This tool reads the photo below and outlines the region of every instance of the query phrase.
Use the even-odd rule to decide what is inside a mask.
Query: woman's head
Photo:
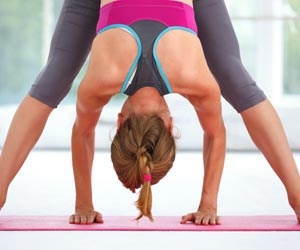
[[[175,159],[176,150],[174,137],[172,135],[170,128],[166,127],[165,123],[161,117],[157,115],[149,115],[151,116],[131,114],[127,119],[122,122],[112,142],[111,149],[111,157],[114,167],[119,179],[123,184],[127,188],[134,192],[141,187],[139,197],[136,203],[137,208],[140,210],[140,215],[136,218],[139,219],[143,216],[148,216],[152,221],[151,207],[152,209],[152,199],[151,186],[159,182],[168,172],[172,166]]]

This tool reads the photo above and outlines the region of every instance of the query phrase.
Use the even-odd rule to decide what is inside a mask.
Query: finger
[[[102,214],[98,213],[97,213],[95,218],[94,221],[94,222],[99,223],[103,223],[103,219]]]
[[[210,224],[211,218],[210,216],[204,216],[203,218],[202,216],[201,225],[205,225],[205,226]]]
[[[216,217],[214,217],[210,219],[209,224],[210,225],[216,225],[217,224],[216,219]]]
[[[80,216],[80,223],[78,224],[87,224],[87,216],[82,216],[84,215]]]
[[[102,215],[100,213],[97,213],[89,215],[88,214],[86,224],[101,223],[103,223]]]
[[[205,216],[197,218],[195,224],[207,226],[208,225],[220,225],[221,223],[221,221],[219,217],[217,216],[212,216],[206,215],[208,216]]]
[[[77,215],[71,215],[69,218],[69,223],[72,224],[80,224],[81,222],[81,217]]]
[[[93,215],[88,215],[87,218],[86,224],[93,224],[95,219],[95,216]]]
[[[204,222],[203,219],[204,221],[204,216],[199,214],[199,215],[196,216],[194,223],[197,225],[206,225],[202,223]]]
[[[79,215],[75,215],[74,218],[74,224],[81,224],[81,216]]]
[[[74,224],[75,222],[75,215],[71,215],[69,218],[69,222],[70,224]]]
[[[217,216],[216,221],[216,225],[221,225],[222,224],[221,219],[219,216]]]
[[[220,220],[219,216],[211,216],[213,217],[209,218],[208,224],[211,225],[220,225],[221,224],[221,220]]]
[[[195,219],[194,215],[195,214],[192,213],[188,214],[184,216],[182,216],[180,224],[181,223],[182,224],[186,224],[186,222],[190,221],[194,221]]]

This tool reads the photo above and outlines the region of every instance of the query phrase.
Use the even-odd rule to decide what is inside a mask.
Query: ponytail
[[[116,174],[125,187],[135,193],[136,189],[141,188],[140,190],[138,199],[135,204],[140,213],[136,220],[137,220],[144,216],[148,217],[152,222],[153,219],[151,211],[152,207],[152,193],[151,186],[159,182],[168,172],[172,166],[175,159],[176,148],[175,145],[175,140],[170,131],[166,127],[162,119],[158,115],[146,116],[140,116],[132,115],[126,119],[112,141],[111,148],[111,157]]]
[[[143,173],[142,180],[142,184],[141,189],[139,193],[139,197],[135,204],[137,208],[140,212],[139,216],[135,219],[138,220],[144,216],[148,217],[151,221],[153,221],[152,212],[151,214],[152,204],[152,197],[151,182],[152,178],[151,171],[152,167],[151,158],[149,154],[145,152],[145,153],[138,156],[139,167],[141,170],[142,175]]]

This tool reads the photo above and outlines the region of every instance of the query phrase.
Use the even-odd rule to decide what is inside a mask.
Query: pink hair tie
[[[145,182],[153,180],[152,179],[152,178],[151,174],[144,174],[144,180]]]

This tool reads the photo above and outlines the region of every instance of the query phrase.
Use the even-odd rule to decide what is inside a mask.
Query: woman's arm
[[[84,113],[77,106],[77,118],[73,126],[72,135],[72,155],[73,169],[76,193],[75,214],[70,216],[70,223],[81,224],[90,224],[94,222],[103,222],[101,214],[97,213],[94,209],[92,197],[92,168],[94,156],[94,147],[95,127],[98,121],[99,115],[100,117],[100,112]]]
[[[202,191],[200,203],[196,213],[191,213],[183,217],[181,223],[185,223],[188,221],[192,221],[196,224],[201,224],[205,225],[212,224],[220,224],[220,220],[217,214],[217,202],[220,183],[225,159],[226,147],[226,133],[222,117],[220,97],[217,93],[212,95],[200,98],[193,97],[189,99],[194,106],[200,123],[204,131],[203,152],[204,173]]]
[[[74,178],[76,191],[75,214],[70,217],[70,223],[81,224],[90,224],[94,222],[103,223],[102,215],[95,211],[94,210],[92,195],[92,169],[94,156],[95,142],[95,129],[104,106],[109,100],[111,96],[105,96],[99,97],[94,95],[94,92],[85,87],[84,81],[79,88],[76,109],[77,115],[72,132],[72,157]],[[91,82],[95,82],[92,78]]]

